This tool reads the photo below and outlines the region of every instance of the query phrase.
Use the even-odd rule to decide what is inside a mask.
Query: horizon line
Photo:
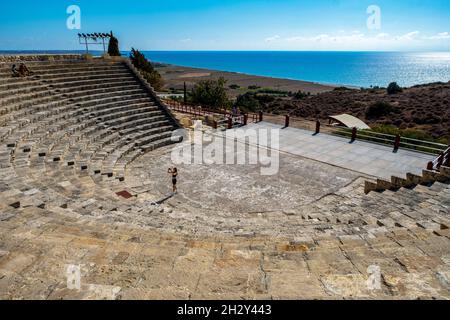
[[[417,53],[450,52],[450,50],[409,50],[181,50],[159,49],[136,49],[140,51],[163,52],[332,52],[336,53],[343,52],[368,52],[391,53]],[[45,51],[66,52],[86,52],[86,50],[80,49],[0,49],[0,53],[3,52],[41,52]],[[105,52],[102,50],[89,50],[89,52]],[[120,50],[120,52],[130,52],[131,50]]]

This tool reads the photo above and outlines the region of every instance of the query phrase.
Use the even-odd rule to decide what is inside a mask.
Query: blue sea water
[[[244,73],[254,75],[301,80],[330,84],[346,85],[360,87],[380,86],[385,87],[391,82],[396,81],[402,86],[410,86],[440,81],[445,82],[450,81],[450,52],[256,52],[249,52],[185,51],[145,51],[146,57],[153,61],[178,65]]]
[[[275,52],[261,51],[244,52],[240,51],[142,51],[151,61],[185,66],[244,73],[254,75],[310,81],[327,84],[361,87],[379,86],[386,87],[390,82],[397,81],[402,87],[441,81],[446,82],[450,81],[450,52],[295,52],[279,51]],[[0,54],[9,53],[44,53],[43,51],[19,51],[11,52],[0,51]],[[46,51],[45,53],[83,53],[82,51]],[[92,52],[97,55],[102,52]],[[128,51],[122,53],[128,56]]]

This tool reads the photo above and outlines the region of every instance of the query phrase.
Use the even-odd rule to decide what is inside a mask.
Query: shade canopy
[[[358,129],[371,129],[368,125],[361,120],[351,115],[347,114],[341,114],[343,115],[332,116],[328,117],[332,120],[336,121],[341,124],[349,128],[353,128],[355,127]]]

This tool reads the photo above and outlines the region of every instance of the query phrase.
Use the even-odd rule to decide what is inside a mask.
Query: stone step
[[[104,139],[97,143],[96,147],[83,152],[80,149],[75,151],[81,153],[78,160],[84,161],[88,161],[92,158],[96,151],[100,150],[104,150],[109,145],[113,145],[111,151],[113,151],[117,148],[131,142],[127,139],[134,141],[144,136],[151,135],[156,133],[160,133],[171,129],[170,125],[165,127],[152,128],[145,131],[141,131],[132,137],[127,135],[122,138],[119,134],[114,135],[110,135]],[[71,160],[72,159],[77,159],[77,157],[72,156]]]
[[[162,115],[156,115],[160,112],[158,111],[153,111],[149,112],[141,113],[140,115],[126,116],[119,118],[115,119],[117,120],[116,125],[120,124],[119,123],[123,125],[130,120],[136,120],[136,116],[140,119],[146,119],[147,122],[157,122],[163,120],[165,117]],[[50,156],[51,161],[58,157],[61,157],[61,153],[65,152],[65,148],[60,147],[58,153],[56,153],[56,156]],[[53,143],[49,146],[47,151],[47,156],[50,152],[48,150],[51,150],[55,144],[58,140],[57,139],[53,139]],[[92,130],[98,131],[98,126],[92,126]],[[120,112],[115,115],[124,114],[124,112]],[[154,125],[158,126],[160,124],[158,123]],[[42,148],[39,149],[42,150]]]
[[[166,138],[159,141],[153,142],[149,144],[140,147],[140,149],[144,152],[146,152],[151,151],[164,146],[176,143],[178,143],[182,141],[182,137],[168,137],[170,138]]]
[[[38,65],[34,66],[29,70],[34,73],[32,76],[42,75],[46,76],[56,74],[72,74],[83,73],[100,72],[106,70],[124,70],[124,66],[119,64],[115,65],[80,64],[75,66],[69,64],[67,65],[48,66]],[[0,78],[5,77],[11,77],[12,72],[11,69],[12,66],[8,68],[0,67]]]
[[[440,169],[440,171],[441,175],[442,175],[450,179],[450,167],[445,166],[441,166]]]
[[[0,70],[5,71],[11,71],[12,64],[14,64],[18,67],[20,63],[24,63],[28,68],[35,70],[43,70],[62,69],[60,70],[74,69],[82,67],[100,67],[119,66],[123,66],[123,62],[115,62],[93,61],[92,62],[81,60],[66,60],[64,61],[20,61],[5,63],[0,63]]]
[[[110,92],[96,94],[92,94],[88,100],[88,96],[84,97],[83,96],[77,97],[76,102],[75,99],[64,98],[61,94],[53,97],[45,97],[45,101],[30,101],[26,104],[16,105],[16,107],[9,107],[15,111],[27,108],[27,112],[26,114],[30,113],[30,109],[34,108],[30,104],[34,106],[36,112],[45,110],[66,104],[75,104],[75,103],[81,107],[87,107],[105,104],[109,102],[114,102],[118,103],[126,101],[138,99],[143,99],[140,101],[150,101],[146,95],[140,90],[130,90],[132,91]],[[53,101],[59,99],[63,98],[64,99],[59,101]],[[36,104],[40,102],[42,104]]]
[[[133,76],[127,71],[120,72],[108,73],[105,72],[97,74],[93,74],[75,75],[71,76],[67,75],[60,75],[53,77],[46,78],[42,78],[38,79],[37,83],[41,86],[48,86],[52,85],[54,89],[55,88],[61,88],[68,87],[75,84],[82,84],[82,82],[87,82],[87,83],[95,81],[99,82],[107,79],[114,79],[112,78],[132,80]],[[24,87],[22,86],[21,90],[32,89],[29,87]],[[0,99],[1,103],[4,99]]]
[[[16,78],[2,77],[0,74],[0,90],[5,86],[9,86],[10,88],[15,89],[22,87],[26,84],[32,81],[40,82],[44,80],[48,80],[60,78],[75,78],[84,76],[89,75],[96,75],[103,74],[108,71],[111,74],[126,74],[127,70],[123,68],[107,69],[103,69],[102,68],[95,70],[84,70],[80,69],[73,72],[72,71],[68,71],[56,73],[46,72],[35,72],[32,76],[21,78]]]

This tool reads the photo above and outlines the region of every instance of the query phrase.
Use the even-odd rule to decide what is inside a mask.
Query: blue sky
[[[40,1],[21,0],[17,1],[0,1],[0,50],[84,49],[78,44],[76,35],[80,30],[69,30],[65,24],[69,15],[65,12],[69,5],[78,5],[81,10],[81,32],[106,32],[112,29],[119,38],[122,50],[129,50],[132,46],[143,50],[343,50],[450,51],[450,1],[446,0],[297,0],[221,0],[194,0],[188,1],[162,0],[108,1],[104,0]],[[368,29],[367,22],[371,15],[366,12],[370,4],[379,7],[381,13],[380,28]]]

